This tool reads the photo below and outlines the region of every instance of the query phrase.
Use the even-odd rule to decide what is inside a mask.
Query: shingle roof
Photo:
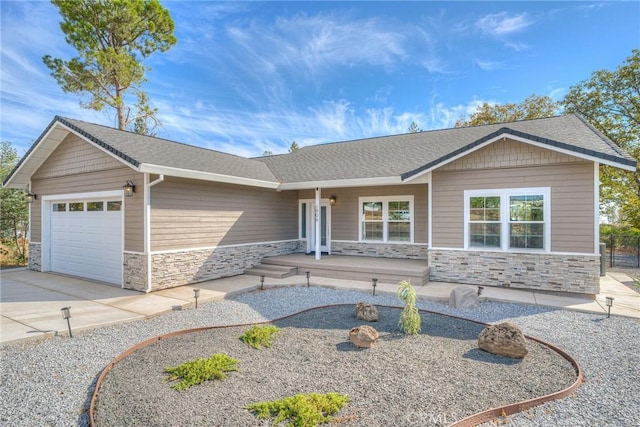
[[[635,166],[635,160],[575,114],[557,117],[490,125],[421,132],[304,147],[286,155],[265,157],[257,159],[266,163],[281,182],[298,182],[400,176],[404,179],[421,171],[432,168],[489,140],[503,134],[524,138],[553,148],[557,148],[624,165]]]
[[[134,166],[146,164],[246,178],[264,181],[277,182],[275,176],[263,162],[234,155],[154,137],[147,136],[68,118],[56,117],[57,120]]]
[[[497,137],[507,135],[587,158],[627,168],[636,168],[636,161],[576,114],[556,117],[490,125],[430,131],[307,146],[288,154],[250,159],[199,147],[111,128],[64,117],[56,117],[7,178],[4,184],[23,185],[44,157],[33,161],[31,166],[21,171],[19,179],[14,177],[52,128],[58,123],[74,131],[118,157],[124,162],[140,170],[141,166],[155,166],[177,171],[191,171],[216,175],[205,179],[226,179],[225,176],[260,181],[273,188],[279,183],[291,184],[341,180],[396,177],[404,180],[426,170],[432,169]]]

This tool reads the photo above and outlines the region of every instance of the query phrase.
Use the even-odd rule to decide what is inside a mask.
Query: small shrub
[[[272,339],[273,335],[279,332],[279,328],[275,326],[271,325],[265,326],[260,326],[256,325],[246,332],[240,338],[244,343],[256,349],[258,349],[262,346],[270,348],[272,344]]]
[[[324,394],[314,393],[296,395],[273,401],[261,402],[249,404],[245,408],[255,413],[258,419],[266,419],[275,417],[271,425],[276,426],[282,422],[288,422],[287,426],[296,426],[313,427],[325,423],[329,423],[335,419],[330,416],[337,413],[348,401],[348,396],[337,393],[328,393]]]
[[[416,335],[421,331],[421,320],[419,312],[415,306],[416,298],[416,292],[412,285],[407,281],[403,281],[399,283],[398,297],[405,301],[405,306],[401,314],[399,322],[399,327],[405,334]]]
[[[181,380],[171,387],[176,390],[185,390],[194,385],[200,384],[208,380],[213,379],[224,380],[226,377],[225,372],[236,371],[238,370],[237,366],[238,360],[221,353],[216,353],[207,359],[199,358],[174,367],[165,368],[165,372],[169,374],[167,381]]]

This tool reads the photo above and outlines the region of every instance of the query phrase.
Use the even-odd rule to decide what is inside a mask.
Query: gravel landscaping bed
[[[357,349],[348,341],[348,332],[352,327],[365,323],[356,319],[354,305],[313,310],[273,323],[281,329],[271,348],[254,350],[238,339],[249,327],[235,327],[198,332],[165,339],[136,351],[114,367],[101,385],[95,421],[100,426],[141,425],[172,426],[183,424],[238,426],[256,425],[257,420],[244,406],[253,402],[279,399],[301,393],[320,393],[337,392],[348,395],[350,402],[338,415],[346,426],[413,426],[418,418],[431,416],[435,422],[449,423],[486,409],[537,397],[567,388],[577,379],[575,369],[567,360],[539,343],[528,341],[529,354],[522,361],[489,354],[478,349],[475,343],[483,325],[422,312],[422,336],[406,336],[398,332],[399,309],[379,308],[380,321],[370,324],[381,334],[378,344],[373,350]],[[230,373],[225,381],[209,381],[181,392],[171,389],[162,370],[199,357],[206,358],[215,353],[223,353],[239,360],[239,371]]]
[[[0,379],[0,426],[88,426],[88,404],[98,375],[111,360],[133,345],[152,337],[177,330],[216,325],[229,325],[269,320],[321,305],[365,301],[386,305],[401,305],[396,296],[384,295],[373,296],[360,292],[321,288],[291,287],[241,294],[222,301],[199,305],[199,309],[176,311],[144,321],[125,323],[82,332],[74,331],[74,338],[54,337],[21,343],[5,344],[0,347],[1,366]],[[601,425],[636,426],[640,402],[640,354],[637,349],[640,338],[640,324],[635,320],[614,316],[609,319],[599,314],[588,314],[528,305],[484,301],[477,309],[453,309],[437,302],[419,301],[417,306],[428,310],[451,314],[485,322],[513,321],[527,334],[543,339],[563,349],[577,359],[585,373],[586,381],[571,397],[542,405],[527,412],[508,417],[509,426],[594,426]],[[384,332],[385,336],[374,351],[342,351],[346,338],[343,331],[332,329],[317,329],[332,336],[332,350],[339,359],[352,359],[366,355],[373,356],[406,339],[396,340],[391,332]],[[437,425],[444,417],[458,413],[458,397],[441,398],[446,410],[443,414],[417,413],[405,419],[414,425]],[[380,398],[368,407],[358,408],[358,417],[365,409],[374,412],[390,411],[393,403],[382,399],[383,386],[357,385],[357,381],[347,381],[349,373],[344,371],[345,382],[354,389],[345,394],[365,393],[368,387]],[[183,392],[197,395],[201,387],[214,388],[221,384],[227,386],[249,372],[251,362],[241,359],[240,372],[231,373],[224,383],[210,382]],[[199,410],[195,406],[183,410],[172,425],[208,425],[198,420]],[[306,346],[287,346],[304,350],[298,357],[317,358],[314,345],[319,345],[315,339]],[[410,365],[416,356],[385,361],[390,368]],[[425,321],[425,343],[445,337],[428,335],[435,322],[430,316]],[[444,372],[436,383],[445,392],[450,389],[449,372]],[[441,346],[425,344],[421,352],[429,356],[437,356]],[[252,358],[256,350],[244,348],[234,333],[230,339]],[[468,364],[483,363],[472,353],[460,358]],[[324,373],[323,366],[300,363],[289,363],[299,369],[309,366]],[[164,411],[173,406],[175,398],[157,402]],[[441,397],[436,390],[431,390],[430,399],[438,401]],[[192,355],[181,354],[176,363],[191,359]],[[293,339],[284,333],[274,341]],[[469,381],[475,378],[475,370],[467,375]],[[167,387],[162,392],[178,393]],[[253,418],[249,425],[260,425]],[[378,362],[368,359],[363,364]],[[291,390],[297,390],[296,385],[289,385]],[[279,351],[275,343],[272,352]],[[144,425],[159,425],[150,421]],[[366,376],[357,378],[364,383]],[[410,381],[405,373],[401,378]]]

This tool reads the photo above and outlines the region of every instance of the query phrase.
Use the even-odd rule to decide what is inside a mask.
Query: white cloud
[[[520,31],[532,24],[526,13],[523,13],[515,15],[508,14],[507,12],[503,12],[499,13],[486,15],[476,21],[476,26],[484,33],[493,36],[503,36]]]

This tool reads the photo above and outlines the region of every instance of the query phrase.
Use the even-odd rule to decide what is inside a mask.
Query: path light
[[[484,288],[483,286],[478,286],[477,293],[478,298],[480,295],[481,297],[482,291],[483,293]]]
[[[71,318],[70,309],[72,307],[65,307],[61,308],[62,317],[67,321],[69,334],[70,338],[72,338],[72,334],[70,325],[70,321],[69,319]]]
[[[195,307],[197,310],[198,306],[198,300],[200,293],[200,289],[193,289],[195,301]]]
[[[308,289],[310,285],[310,283],[309,278],[310,280],[310,271],[306,271],[305,274],[306,274],[307,284]]]
[[[260,289],[263,290],[264,290],[264,281],[265,277],[266,276],[262,275],[260,277],[260,282],[261,284]]]
[[[375,295],[377,284],[378,279],[376,278],[372,278],[373,293],[374,297]]]
[[[610,318],[611,308],[613,304],[614,298],[612,297],[606,297],[606,305],[608,308],[608,313],[607,318]]]

